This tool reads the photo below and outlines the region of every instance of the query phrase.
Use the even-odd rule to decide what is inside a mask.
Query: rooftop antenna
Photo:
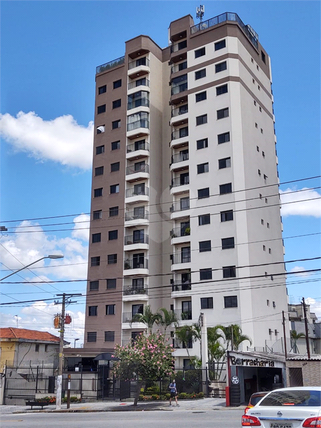
[[[205,12],[205,7],[204,5],[200,5],[200,6],[196,8],[196,18],[200,19],[200,21],[201,23]]]

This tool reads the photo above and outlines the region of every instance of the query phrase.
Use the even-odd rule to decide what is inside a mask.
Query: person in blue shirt
[[[179,405],[177,401],[177,398],[178,394],[175,379],[173,379],[169,386],[170,392],[170,397],[169,404],[171,407],[171,403],[172,399],[175,399],[176,405],[176,406],[180,406]]]

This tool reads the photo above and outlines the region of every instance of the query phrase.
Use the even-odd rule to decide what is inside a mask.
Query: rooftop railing
[[[251,26],[245,25],[236,13],[227,12],[222,14],[208,20],[200,22],[199,24],[195,25],[190,28],[191,34],[194,34],[198,32],[209,28],[217,25],[223,22],[230,21],[238,22],[237,23],[244,32],[250,41],[255,47],[257,50],[258,46],[258,34],[253,30]]]
[[[96,67],[96,74],[106,71],[110,69],[118,66],[124,63],[125,59],[125,55],[121,57],[116,59],[101,65]]]

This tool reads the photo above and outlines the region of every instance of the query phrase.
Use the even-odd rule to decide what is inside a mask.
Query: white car
[[[250,409],[242,417],[242,427],[246,426],[268,428],[321,428],[321,387],[293,387],[278,389],[270,392],[257,403],[254,407]]]

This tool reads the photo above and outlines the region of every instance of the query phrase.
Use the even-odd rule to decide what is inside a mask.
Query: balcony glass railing
[[[179,321],[180,320],[188,320],[192,319],[192,311],[190,310],[186,311],[178,310],[174,310],[175,313]]]
[[[150,103],[149,104],[149,99],[145,98],[140,98],[142,99],[138,99],[131,102],[128,102],[127,110],[130,110],[134,108],[141,107],[149,107]]]
[[[136,211],[132,210],[125,213],[125,221],[137,220],[142,219],[148,219],[149,213],[147,210],[141,211]]]
[[[173,53],[181,50],[187,47],[187,40],[182,40],[184,41],[181,41],[177,43],[172,44],[171,47],[171,52]]]
[[[171,188],[189,184],[189,176],[184,176],[182,177],[177,177],[172,179],[170,187]]]
[[[129,245],[143,243],[149,244],[149,236],[145,234],[141,235],[143,234],[137,236],[133,235],[129,235],[124,237],[124,243],[125,245]]]
[[[171,67],[171,72],[172,74],[177,72],[180,71],[187,69],[187,61],[183,61],[185,62],[181,62],[180,64],[176,64]]]
[[[132,188],[126,189],[126,197],[138,196],[141,195],[149,196],[149,188],[147,187],[143,187],[145,188]]]
[[[172,164],[182,162],[188,160],[189,160],[189,154],[188,152],[186,153],[180,153],[172,155],[171,160],[171,162]]]
[[[134,122],[132,122],[127,124],[127,131],[130,131],[139,128],[149,128],[149,120],[145,119],[140,119],[142,120],[138,120]]]
[[[173,131],[171,136],[173,140],[186,137],[189,135],[188,128],[189,127],[184,127],[186,128],[181,128],[174,131]]]
[[[132,269],[148,269],[148,259],[142,257],[138,259],[126,259],[124,263],[124,268],[125,270]]]
[[[176,117],[183,114],[188,113],[188,106],[187,104],[183,106],[181,106],[178,108],[173,109],[171,112],[171,117]]]
[[[148,79],[144,78],[143,79],[139,79],[135,81],[129,83],[128,86],[128,90],[133,89],[140,86],[144,86],[149,87],[150,85],[150,81]]]
[[[132,61],[128,64],[128,69],[130,70],[137,67],[142,66],[149,66],[150,63],[148,58],[147,57],[143,57],[136,60]]]
[[[171,95],[175,95],[182,92],[187,90],[188,88],[187,81],[186,83],[182,83],[178,85],[172,87],[171,90]]]
[[[149,173],[149,165],[147,164],[141,164],[137,165],[133,165],[126,167],[126,175],[129,175],[143,172],[148,173]]]
[[[145,286],[141,287],[137,287],[127,286],[129,287],[125,287],[124,290],[123,294],[126,295],[147,295],[148,293],[147,287],[146,289]]]
[[[177,254],[173,254],[172,256],[172,260],[173,264],[187,263],[191,262],[191,257],[190,253],[179,253]]]
[[[236,13],[227,12],[210,19],[206,21],[203,21],[196,25],[192,26],[190,30],[192,35],[198,32],[209,28],[217,25],[223,22],[228,21],[232,21],[237,22],[240,27],[244,32],[250,41],[257,49],[258,47],[258,35],[249,25],[245,25]]]
[[[136,152],[134,151],[143,150],[149,151],[150,150],[150,146],[149,143],[144,142],[140,143],[136,143],[138,142],[131,144],[127,145],[127,153]]]
[[[172,229],[170,232],[171,239],[172,238],[185,236],[189,236],[191,232],[190,226],[180,226],[182,227],[177,227]]]
[[[186,282],[184,283],[176,283],[172,284],[172,292],[176,292],[185,291],[191,290],[191,284],[190,282]]]

